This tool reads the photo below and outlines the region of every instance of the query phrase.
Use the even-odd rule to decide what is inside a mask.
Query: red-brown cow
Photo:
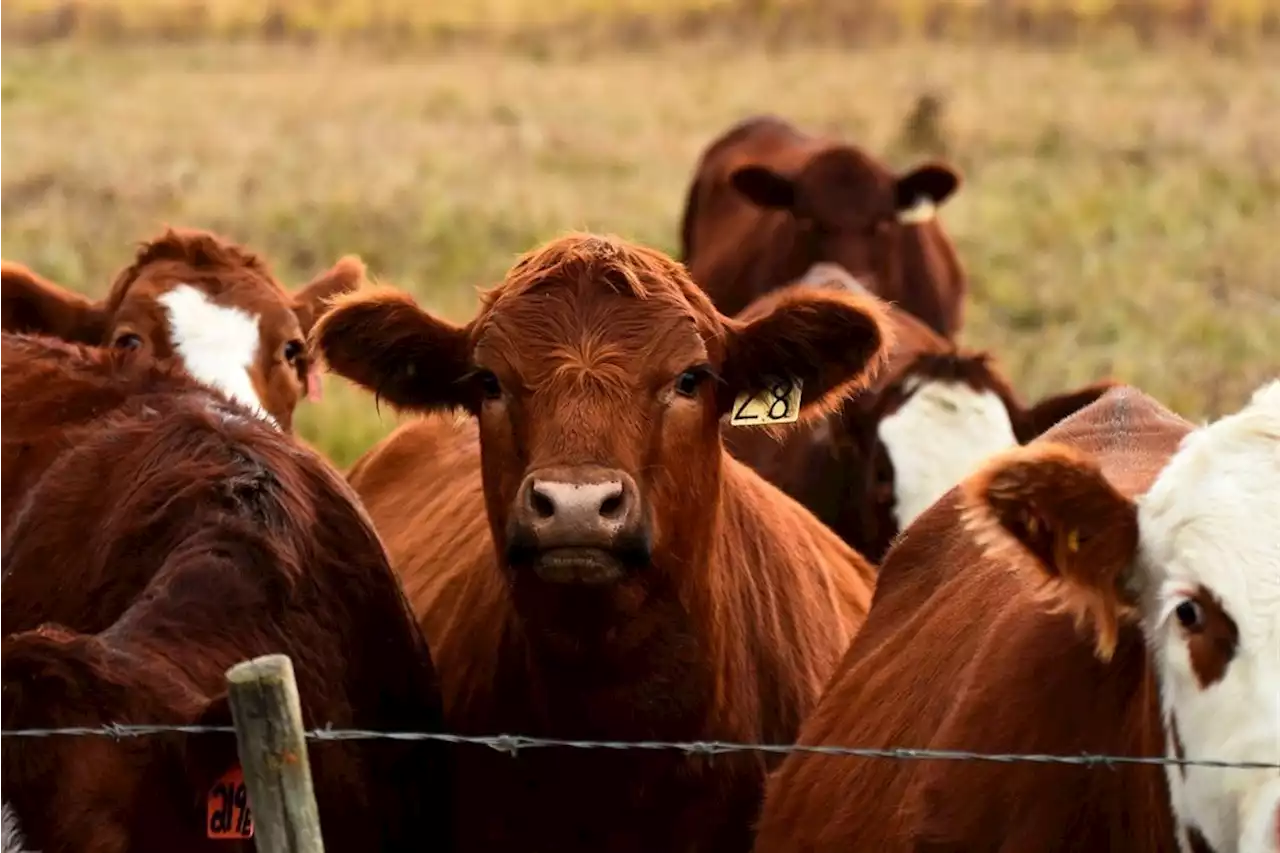
[[[886,364],[866,389],[846,401],[840,410],[778,437],[755,430],[728,429],[725,437],[729,451],[804,505],[870,561],[880,561],[897,533],[993,453],[1031,440],[1063,418],[1098,399],[1113,383],[1101,382],[1042,399],[1032,407],[1025,406],[990,354],[958,347],[903,310],[885,306],[894,340]],[[738,318],[747,319],[787,293],[787,287],[754,301]],[[795,286],[833,287],[828,282]]]
[[[366,271],[358,258],[347,256],[293,295],[284,290],[261,258],[211,233],[197,230],[167,229],[161,236],[142,245],[132,263],[118,275],[106,299],[96,302],[47,281],[22,265],[4,261],[0,266],[2,321],[4,331],[45,334],[70,342],[143,350],[159,357],[177,357],[192,375],[270,418],[285,431],[291,430],[293,413],[303,393],[320,398],[320,374],[310,363],[304,340],[327,299],[359,286]]]
[[[2,619],[3,724],[5,729],[123,724],[230,724],[223,671],[241,659],[284,652],[293,659],[307,726],[427,730],[440,727],[440,695],[428,651],[375,531],[348,484],[325,463],[228,397],[197,382],[171,361],[159,364],[145,354],[4,333],[2,344],[4,500]],[[119,740],[98,737],[4,738],[2,759],[5,798],[33,849],[51,853],[105,853],[252,850],[252,842],[207,840],[206,799],[216,780],[237,764],[235,740],[228,735],[166,736]],[[436,840],[448,845],[449,773],[441,747],[387,742],[318,743],[309,752],[327,850],[417,850]],[[20,485],[8,479],[11,463],[25,455],[41,459]]]
[[[884,561],[872,611],[803,731],[801,742],[1025,754],[1138,756],[1280,763],[1280,389],[1274,382],[1240,412],[1199,430],[1133,389],[1117,389],[1047,432],[1041,440],[998,456],[914,522]],[[1124,764],[1092,767],[963,760],[875,761],[790,756],[770,782],[756,849],[761,853],[936,850],[1013,851],[1215,851],[1219,853],[1276,853],[1280,771]]]
[[[824,278],[834,267],[878,296],[909,311],[946,338],[954,337],[961,327],[967,284],[957,253],[934,213],[959,187],[961,177],[946,163],[926,163],[900,176],[856,146],[807,135],[777,117],[766,116],[747,119],[724,133],[707,148],[698,163],[686,200],[681,227],[681,255],[694,280],[708,292],[719,310],[733,316],[766,292],[802,278],[818,264]]]
[[[872,567],[799,505],[722,451],[720,421],[775,378],[789,377],[801,393],[767,398],[778,420],[819,416],[855,387],[883,347],[879,307],[865,296],[812,291],[795,294],[749,324],[722,317],[677,263],[656,252],[605,236],[569,235],[525,255],[483,302],[478,316],[462,328],[422,312],[406,295],[389,290],[344,297],[317,327],[316,340],[330,367],[404,409],[469,411],[475,421],[460,422],[438,414],[407,424],[358,462],[349,475],[378,526],[430,642],[441,674],[447,725],[469,733],[508,732],[557,738],[789,741],[863,618],[874,579]],[[575,851],[739,851],[748,848],[767,760],[759,755],[686,756],[675,753],[532,750],[515,759],[482,751],[459,757],[459,841],[464,850]]]

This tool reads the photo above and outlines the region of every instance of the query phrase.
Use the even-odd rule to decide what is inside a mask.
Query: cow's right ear
[[[379,286],[336,297],[312,331],[311,344],[327,364],[330,370],[360,385],[402,410],[425,411],[468,407],[472,401],[465,379],[470,363],[468,330],[422,311],[407,293]]]
[[[103,343],[106,334],[108,317],[105,306],[44,279],[23,265],[3,260],[0,264],[0,302],[3,331],[42,334],[70,342],[97,345]]]
[[[773,209],[790,209],[794,206],[796,193],[794,182],[789,178],[764,166],[750,165],[741,167],[732,172],[729,179],[731,184],[738,192],[757,206]]]
[[[1113,487],[1094,460],[1069,447],[1048,443],[1015,448],[995,456],[963,483],[965,526],[990,554],[1029,555],[1038,571],[1050,582],[1050,591],[1061,593],[1061,600],[1078,618],[1091,615],[1096,633],[1096,651],[1101,659],[1109,660],[1117,644],[1120,615],[1136,606],[1138,590],[1130,573],[1138,543],[1137,505]]]
[[[192,791],[203,803],[209,792],[221,777],[238,765],[239,761],[237,740],[233,732],[191,735],[185,738],[182,756],[183,772]],[[209,700],[202,711],[191,721],[191,725],[208,728],[233,728],[233,720],[226,693],[222,693]]]

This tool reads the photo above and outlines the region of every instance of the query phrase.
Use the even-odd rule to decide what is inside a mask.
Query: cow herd
[[[309,757],[327,850],[556,851],[1151,851],[1280,853],[1280,380],[1259,388],[1237,413],[1196,426],[1137,389],[1109,380],[1026,403],[989,353],[958,346],[967,289],[961,263],[936,214],[962,181],[944,162],[897,174],[862,150],[765,117],[742,122],[711,143],[696,167],[680,222],[681,259],[611,236],[569,233],[523,254],[463,324],[430,313],[347,257],[291,293],[256,254],[208,231],[172,229],[145,243],[99,303],[68,291],[16,262],[2,266],[3,729],[135,724],[230,725],[224,671],[237,661],[276,652],[293,658],[306,726],[594,740],[826,745],[1028,756],[1110,755],[1148,761],[1065,762],[541,748],[518,753],[422,740],[314,741]],[[172,733],[136,738],[4,737],[4,848],[48,853],[251,849],[246,820],[234,832],[208,801],[238,763],[233,737]],[[293,413],[327,368],[411,417],[342,473],[292,434]]]

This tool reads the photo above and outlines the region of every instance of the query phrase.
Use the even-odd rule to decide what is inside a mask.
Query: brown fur
[[[840,294],[797,294],[748,322],[724,319],[678,265],[656,252],[609,238],[570,234],[524,256],[466,326],[457,328],[422,312],[405,297],[383,291],[346,297],[320,323],[315,337],[330,366],[403,407],[426,411],[457,406],[477,416],[467,423],[436,414],[404,425],[357,463],[348,475],[379,527],[440,667],[448,726],[470,732],[511,732],[563,738],[789,741],[863,617],[873,583],[873,568],[798,505],[722,451],[720,419],[765,370],[802,376],[802,417],[819,416],[855,388],[883,342],[874,301]],[[670,753],[538,751],[512,759],[478,750],[459,762],[458,823],[463,850],[731,851],[747,849],[767,761],[760,755],[693,757]],[[508,559],[513,501],[526,472],[588,463],[618,469],[637,482],[649,523],[650,561],[608,587],[548,584]],[[671,390],[681,372],[702,362],[711,376],[685,399]],[[502,391],[486,399],[475,378],[478,370],[492,370]]]
[[[219,304],[236,307],[258,317],[262,337],[256,363],[249,369],[251,381],[264,406],[286,432],[291,429],[293,411],[311,383],[319,382],[305,348],[305,339],[325,303],[336,294],[358,287],[366,274],[363,263],[350,255],[292,295],[278,283],[261,257],[210,232],[188,229],[168,229],[140,246],[133,262],[118,274],[107,297],[97,303],[48,281],[18,263],[3,262],[3,290],[1,298],[4,331],[44,334],[70,342],[117,347],[140,337],[140,347],[163,359],[175,355],[166,310],[157,298],[182,282],[203,291]],[[284,355],[287,344],[300,352],[290,363]]]
[[[228,726],[224,671],[238,661],[269,653],[288,653],[295,667],[306,726],[431,730],[440,726],[440,699],[431,659],[370,522],[349,486],[321,460],[230,401],[144,353],[115,351],[5,333],[3,337],[3,718],[4,728],[197,723]],[[33,849],[54,853],[252,850],[251,844],[205,840],[205,797],[212,783],[237,760],[233,738],[168,736],[137,739],[71,738],[3,740],[3,788]],[[309,751],[327,850],[414,850],[449,835],[446,754],[434,745],[363,742],[313,745]]]
[[[882,563],[873,609],[801,733],[801,743],[964,750],[989,753],[1097,754],[1163,756],[1165,745],[1158,693],[1140,627],[1121,622],[1112,660],[1105,664],[1094,653],[1094,637],[1042,603],[1043,575],[1015,553],[992,554],[965,522],[963,492],[957,488],[928,510],[907,530]],[[857,760],[791,755],[770,780],[756,851],[946,851],[1168,851],[1176,848],[1163,768],[1152,766],[1097,768],[962,761]],[[1120,387],[1046,433],[1045,439],[1095,461],[1109,488],[1130,499],[1146,490],[1192,426],[1140,393]],[[970,494],[981,476],[965,481]],[[1020,453],[1036,453],[1039,441]]]
[[[840,264],[881,297],[914,314],[942,336],[953,338],[962,326],[966,280],[954,247],[937,219],[915,225],[898,221],[898,214],[924,196],[941,205],[959,186],[960,176],[946,164],[928,163],[900,176],[856,146],[807,135],[779,118],[764,116],[744,120],[711,143],[698,162],[687,197],[681,225],[682,260],[723,313],[735,315],[756,298],[801,276],[812,264],[822,261]]]
[[[868,387],[845,402],[840,411],[779,436],[748,429],[726,428],[725,442],[731,453],[805,506],[868,559],[879,561],[900,531],[894,512],[894,467],[879,439],[879,425],[906,401],[905,388],[919,379],[936,379],[964,383],[976,390],[990,390],[1004,402],[1015,435],[1022,444],[1030,441],[1061,419],[1094,401],[1114,385],[1109,380],[1046,398],[1027,408],[989,353],[958,348],[908,313],[889,305],[885,307],[893,337],[887,360]],[[765,309],[792,290],[812,285],[794,285],[761,297],[739,315],[740,320]]]
[[[1188,649],[1192,668],[1202,689],[1209,687],[1221,680],[1235,656],[1239,642],[1239,630],[1235,621],[1223,608],[1221,603],[1212,593],[1201,586],[1193,597],[1203,613],[1203,624],[1194,631],[1188,640]]]

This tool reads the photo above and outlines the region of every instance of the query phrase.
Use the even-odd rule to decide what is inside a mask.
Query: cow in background
[[[725,431],[728,450],[805,506],[868,559],[879,562],[898,533],[991,454],[1032,440],[1057,422],[1093,402],[1115,384],[1107,380],[1047,397],[1028,408],[988,352],[957,347],[907,312],[889,305],[884,307],[893,339],[885,365],[864,389],[846,400],[839,409],[806,425],[780,435],[732,428]],[[787,289],[775,291],[751,304],[739,320],[770,310],[771,301],[787,297]],[[846,288],[834,270],[835,280],[797,282],[793,287]]]
[[[936,211],[957,189],[962,181],[955,169],[943,163],[925,163],[899,175],[857,146],[809,135],[776,117],[762,116],[743,120],[712,142],[701,156],[690,185],[681,222],[681,256],[693,279],[709,294],[719,310],[733,316],[763,294],[805,277],[815,265],[834,267],[872,293],[912,313],[941,336],[954,339],[961,327],[967,287],[964,272],[953,244],[936,217]]]
[[[770,422],[818,418],[859,386],[884,347],[880,306],[867,296],[813,290],[795,293],[749,323],[723,317],[677,262],[616,238],[570,234],[524,255],[463,327],[423,312],[406,294],[387,289],[343,296],[319,323],[314,340],[331,368],[401,409],[421,412],[357,462],[348,475],[378,526],[440,666],[448,727],[467,733],[517,732],[540,737],[632,740],[790,742],[865,615],[875,577],[871,566],[803,508],[722,450],[721,424],[726,415]],[[463,851],[742,851],[748,849],[769,758],[760,754],[697,756],[645,751],[527,751],[516,760],[481,749],[459,757],[457,824]]]
[[[336,294],[358,287],[366,274],[360,259],[348,255],[292,295],[284,289],[260,257],[208,231],[167,228],[161,235],[141,245],[133,262],[118,274],[106,299],[95,301],[47,281],[23,265],[7,261],[0,264],[0,312],[3,330],[47,335],[70,342],[141,351],[160,357],[176,357],[194,377],[268,416],[280,429],[291,431],[294,410],[304,394],[317,401],[321,394],[320,373],[312,365],[304,340],[325,302]]]

